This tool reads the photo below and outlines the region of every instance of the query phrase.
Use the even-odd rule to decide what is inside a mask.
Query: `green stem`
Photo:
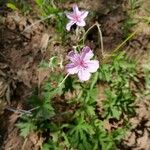
[[[68,73],[61,82],[58,86],[59,87],[62,85],[69,75],[69,73]]]
[[[97,82],[98,78],[98,74],[99,75],[97,71],[94,76],[93,80],[90,87],[90,90],[92,90]]]
[[[100,27],[101,26],[97,23],[96,23],[99,33],[100,41],[101,49],[102,59],[104,55],[104,53],[103,40],[102,33]]]
[[[104,64],[108,59],[109,58],[115,53],[119,50],[120,50],[121,47],[125,45],[124,44],[132,38],[137,32],[137,30],[135,31],[129,36],[118,46],[114,49],[110,55],[107,56],[109,57],[106,57],[103,61]]]
[[[99,41],[100,44],[98,45],[101,45],[101,53],[103,58],[104,54],[104,52],[103,48],[104,50],[103,45],[103,41],[102,34],[99,23],[97,22],[94,24],[87,30],[79,41],[79,42],[83,40],[83,45],[85,41],[85,36],[87,35],[90,30],[96,26],[98,30],[100,39],[100,43]]]

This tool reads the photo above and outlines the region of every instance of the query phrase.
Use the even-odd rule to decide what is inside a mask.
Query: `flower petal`
[[[91,61],[86,61],[87,66],[87,70],[91,73],[92,73],[96,72],[99,67],[99,61],[97,60],[89,60]]]
[[[84,81],[86,81],[90,79],[91,75],[86,69],[83,69],[79,70],[78,74],[79,80],[83,82]]]
[[[87,16],[89,12],[87,11],[81,11],[81,13],[80,17],[83,19],[85,19]]]
[[[71,20],[75,19],[74,18],[74,14],[72,13],[66,13],[67,18]]]
[[[69,63],[71,64],[67,64],[66,67],[68,73],[70,74],[74,74],[78,73],[78,67],[73,64],[75,63]]]
[[[70,57],[74,57],[75,53],[76,54],[73,50],[69,52],[67,56],[70,58]]]
[[[75,22],[71,21],[66,25],[66,28],[69,32],[71,27],[74,23]]]
[[[77,5],[73,5],[73,13],[74,13],[78,16],[82,15],[81,14],[81,12],[79,10]]]
[[[85,60],[90,60],[94,55],[91,49],[87,46],[83,48],[81,54],[81,58]]]
[[[77,53],[73,51],[70,51],[68,55],[66,56],[74,63],[78,62],[80,59],[80,55]]]
[[[86,25],[86,24],[84,20],[81,20],[76,22],[77,25],[82,27]]]

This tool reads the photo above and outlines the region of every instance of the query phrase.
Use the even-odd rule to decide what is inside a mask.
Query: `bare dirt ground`
[[[9,106],[22,109],[26,109],[28,108],[25,104],[26,99],[30,96],[34,88],[37,88],[40,80],[40,83],[46,77],[48,72],[43,73],[39,78],[39,72],[38,65],[42,59],[48,59],[49,55],[53,53],[58,53],[58,51],[62,54],[67,51],[69,47],[61,47],[58,43],[52,42],[47,46],[47,52],[41,50],[44,44],[42,40],[48,33],[48,38],[52,36],[55,33],[51,27],[45,27],[41,22],[26,32],[22,32],[26,26],[36,22],[31,16],[26,17],[18,12],[11,12],[4,9],[6,11],[1,12],[3,17],[0,20],[0,120],[1,124],[0,131],[0,149],[5,150],[20,150],[25,145],[24,150],[35,150],[40,148],[40,142],[42,142],[38,135],[34,135],[26,141],[19,136],[19,132],[15,125],[19,117],[18,113],[14,113],[4,109]],[[103,33],[104,49],[107,52],[111,51],[119,44],[123,41],[123,32],[122,27],[125,16],[125,9],[124,9],[126,2],[122,0],[118,2],[117,0],[113,1],[112,0],[107,2],[104,0],[98,1],[96,4],[94,0],[91,1],[87,0],[83,0],[79,2],[79,6],[93,11],[97,13],[96,17],[92,19],[88,26],[92,25],[93,22],[97,21],[101,24],[101,28]],[[122,142],[121,149],[130,150],[150,150],[150,144],[150,97],[148,96],[143,98],[140,94],[136,102],[137,108],[135,117],[131,119],[132,130]],[[139,71],[142,65],[150,62],[150,26],[140,21],[137,27],[138,31],[136,35],[126,46],[127,54],[132,58],[139,59]],[[87,44],[93,48],[98,49],[97,36],[97,32],[93,29],[88,36]],[[143,11],[142,7],[150,8],[150,3],[145,0],[142,6],[137,11],[135,17],[146,15]],[[139,77],[140,76],[142,80],[142,75],[140,71]],[[71,7],[71,4],[67,3],[66,5]]]

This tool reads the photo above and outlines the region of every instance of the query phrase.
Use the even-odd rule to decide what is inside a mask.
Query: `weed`
[[[71,51],[68,55],[69,60],[70,58],[71,63],[65,66],[68,72],[67,76],[62,73],[62,61],[57,56],[53,56],[48,62],[44,61],[41,62],[40,67],[48,68],[52,70],[48,79],[44,83],[41,89],[36,90],[29,99],[29,106],[31,106],[30,115],[23,115],[17,126],[20,130],[22,136],[26,137],[35,132],[43,136],[44,140],[41,146],[43,150],[60,150],[64,149],[73,150],[77,149],[80,150],[95,150],[99,149],[104,150],[116,150],[117,146],[128,130],[128,124],[126,119],[121,127],[108,130],[105,126],[105,120],[116,119],[118,120],[130,117],[134,111],[134,107],[133,103],[135,98],[130,87],[130,81],[138,81],[136,77],[135,63],[128,60],[124,53],[115,54],[120,47],[135,34],[135,33],[130,36],[120,45],[116,48],[111,56],[112,60],[109,64],[101,64],[100,70],[98,69],[99,63],[95,60],[90,60],[94,55],[91,49],[87,46],[83,46],[82,52],[78,52],[82,46],[77,43],[76,47],[76,51]],[[64,21],[61,11],[55,7],[54,1],[50,1],[36,0],[37,4],[41,10],[41,14],[45,17],[52,15],[54,20],[58,23],[59,29],[63,31],[60,26],[64,26]],[[98,91],[97,84],[106,83],[109,88],[105,89],[105,99],[101,107],[104,110],[100,115],[97,111],[97,103]],[[85,37],[89,30],[96,26],[97,26],[100,36],[100,43],[103,52],[102,34],[99,25],[96,23],[87,30],[84,34],[79,42],[83,41],[84,44]],[[80,15],[77,5],[73,7],[75,13],[77,11]],[[68,75],[78,74],[79,80],[72,76]],[[79,31],[77,27],[76,31]],[[90,75],[87,77],[87,73]],[[91,77],[91,80],[87,80]],[[87,81],[83,83],[82,81]],[[95,64],[96,61],[97,67]],[[79,24],[77,24],[78,28]]]
[[[130,115],[134,110],[133,104],[134,100],[129,84],[130,80],[136,80],[135,65],[133,62],[129,62],[125,57],[125,53],[122,53],[114,56],[111,64],[103,64],[98,72],[93,75],[92,80],[88,82],[83,84],[79,82],[74,78],[70,78],[66,79],[64,83],[59,87],[57,86],[63,78],[63,75],[61,74],[52,73],[50,80],[46,81],[45,83],[40,97],[34,94],[29,101],[30,105],[34,108],[39,108],[32,112],[32,116],[25,118],[17,125],[21,130],[21,135],[26,136],[31,132],[48,132],[45,143],[43,143],[43,150],[54,149],[72,149],[87,150],[96,149],[108,150],[117,149],[117,145],[124,136],[127,130],[126,126],[108,132],[105,128],[103,120],[100,120],[96,111],[97,95],[97,89],[96,84],[98,81],[102,82],[106,82],[110,88],[105,91],[106,98],[103,104],[104,112],[103,119],[108,119],[113,118],[119,120],[122,115]],[[64,103],[68,103],[75,110],[66,110],[66,112],[60,112],[54,104],[54,100],[64,96],[67,91],[74,92],[78,93]],[[57,121],[57,117],[62,117],[62,122]],[[55,63],[56,65],[56,61],[50,61]]]
[[[20,10],[23,14],[28,14],[31,10],[31,6],[29,5],[30,4],[23,0],[7,0],[7,7],[13,10],[18,10],[16,9]]]
[[[109,64],[105,64],[101,66],[99,76],[101,81],[106,82],[109,86],[109,87],[105,92],[106,99],[103,104],[105,112],[104,112],[103,116],[107,118],[114,118],[119,120],[120,118],[124,113],[130,115],[128,114],[132,114],[134,111],[133,102],[134,104],[134,98],[132,94],[132,90],[130,88],[130,81],[136,81],[137,83],[138,79],[136,77],[136,69],[135,71],[136,66],[134,62],[128,62],[130,61],[126,59],[124,53],[120,53],[116,58],[116,56],[114,57],[111,65]]]
[[[130,13],[133,13],[134,15],[134,11],[140,6],[140,4],[139,0],[129,0],[129,7]]]
[[[146,95],[150,95],[150,70],[149,66],[150,64],[144,64],[143,67],[144,74],[145,82],[145,87],[146,89],[144,91],[145,96]]]
[[[150,23],[150,17],[146,16],[145,17],[141,17],[137,19],[142,19],[145,23],[149,25]]]
[[[127,10],[125,19],[123,25],[124,36],[125,38],[129,36],[130,30],[131,28],[135,26],[138,22],[139,21],[135,20],[134,16],[138,7],[140,6],[140,4],[139,0],[129,0],[128,5],[128,10]]]
[[[66,25],[66,18],[64,12],[58,8],[57,7],[54,3],[54,1],[48,0],[47,1],[43,0],[35,0],[36,3],[40,10],[40,15],[45,18],[50,17],[48,18],[52,18],[49,20],[45,20],[46,22],[50,24],[54,24],[56,28],[57,33],[60,34],[60,38],[59,40],[63,42],[61,43],[64,43],[66,36],[65,23]]]

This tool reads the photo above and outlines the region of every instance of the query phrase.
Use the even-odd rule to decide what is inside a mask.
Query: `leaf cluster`
[[[113,60],[111,64],[102,64],[100,70],[93,75],[91,80],[86,83],[82,83],[77,80],[73,77],[68,77],[62,85],[58,87],[58,84],[63,80],[63,75],[58,73],[52,72],[49,80],[45,82],[40,96],[35,93],[30,99],[30,106],[37,109],[33,110],[32,115],[21,119],[17,126],[21,129],[21,135],[25,137],[26,136],[33,132],[39,132],[46,136],[44,137],[45,141],[43,142],[42,149],[45,150],[60,150],[64,149],[73,150],[91,150],[91,149],[95,150],[99,149],[104,150],[116,150],[119,143],[126,133],[128,128],[126,125],[112,130],[108,131],[105,126],[104,119],[109,121],[110,118],[119,119],[123,113],[124,114],[129,115],[129,109],[133,110],[133,105],[134,99],[131,91],[129,87],[129,83],[130,79],[136,79],[135,64],[127,61],[124,54],[119,54],[121,55],[114,56]],[[105,83],[109,85],[109,89],[106,89],[105,93],[106,97],[103,104],[104,112],[102,119],[97,112],[97,98],[98,92],[97,83],[101,83]],[[61,98],[64,102],[62,108],[65,104],[69,105],[69,110],[66,105],[66,112],[58,110],[57,103],[54,102]],[[73,95],[69,98],[65,98],[65,94],[69,92],[69,93]]]
[[[119,55],[115,56],[114,57],[112,63],[113,64],[103,64],[100,69],[99,73],[99,77],[101,81],[108,85],[108,87],[109,88],[105,89],[105,98],[106,98],[103,103],[104,112],[103,117],[106,118],[113,118],[118,120],[126,114],[129,115],[133,115],[134,113],[134,100],[135,98],[130,87],[130,82],[133,81],[138,82],[136,71],[136,66],[135,62],[131,62],[126,58],[124,53],[120,53]]]

